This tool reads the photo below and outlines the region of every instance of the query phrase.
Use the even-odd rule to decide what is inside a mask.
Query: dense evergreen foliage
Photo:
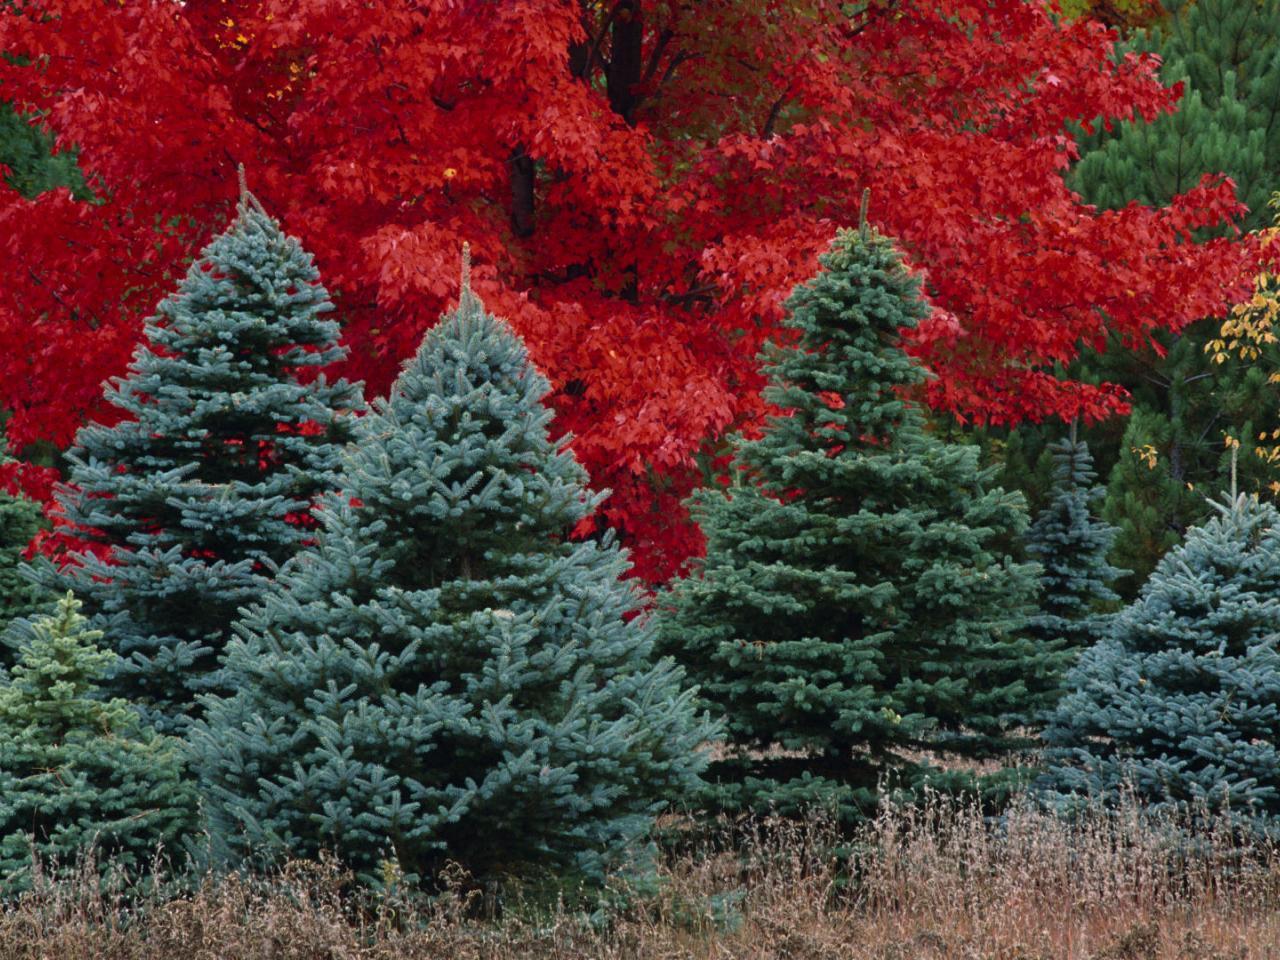
[[[22,574],[23,556],[30,542],[42,526],[42,511],[39,504],[22,496],[8,493],[0,487],[0,638],[4,635],[13,618],[32,616],[46,593]],[[0,639],[0,670],[11,662],[12,656]],[[4,459],[2,435],[0,437],[0,462]]]
[[[4,182],[25,197],[32,198],[48,190],[63,187],[71,189],[76,196],[82,199],[88,196],[73,151],[54,152],[54,137],[38,124],[38,118],[18,112],[10,102],[0,101],[0,166],[4,171]]]
[[[99,697],[99,682],[116,656],[97,646],[102,637],[79,613],[80,603],[68,594],[50,615],[35,619],[8,679],[0,682],[0,892],[11,893],[29,886],[32,851],[68,870],[92,848],[101,868],[116,867],[135,873],[148,867],[158,852],[176,852],[181,837],[195,828],[196,799],[192,783],[186,778],[178,742],[145,727],[127,701]]]
[[[1099,641],[1109,626],[1110,617],[1104,608],[1119,598],[1110,586],[1122,572],[1107,561],[1117,530],[1096,517],[1095,511],[1106,492],[1095,484],[1096,476],[1087,444],[1074,438],[1061,440],[1050,448],[1056,462],[1055,483],[1050,502],[1037,515],[1026,535],[1027,556],[1042,565],[1040,610],[1028,624],[1035,635],[1048,645],[1058,645],[1073,654]]]
[[[461,303],[428,336],[385,400],[361,421],[359,443],[347,458],[342,495],[327,502],[316,549],[302,553],[282,571],[276,586],[243,622],[242,637],[230,646],[227,669],[234,696],[210,702],[207,717],[191,732],[215,842],[225,859],[310,856],[331,848],[366,878],[378,879],[383,861],[429,885],[446,861],[457,861],[480,880],[549,869],[594,880],[642,855],[655,813],[687,797],[705,763],[698,746],[714,731],[694,710],[675,665],[652,660],[652,634],[633,586],[623,580],[628,560],[612,540],[574,542],[570,533],[600,503],[570,450],[549,436],[548,383],[532,366],[523,344],[505,323],[486,313],[465,282]]]
[[[865,229],[840,232],[815,279],[795,290],[787,304],[794,343],[766,353],[767,399],[779,409],[758,439],[735,438],[730,485],[701,490],[691,505],[707,537],[707,555],[665,600],[672,610],[663,627],[664,648],[686,665],[708,703],[727,718],[732,754],[712,766],[714,803],[724,809],[793,812],[811,803],[834,805],[846,821],[874,810],[881,777],[907,783],[948,779],[919,759],[919,751],[982,758],[1005,747],[1009,720],[1035,707],[1028,688],[1056,670],[1059,658],[1020,632],[1036,588],[1036,566],[1014,562],[1007,551],[1027,524],[1022,497],[995,487],[974,446],[944,443],[922,430],[922,415],[899,395],[926,375],[898,346],[899,334],[927,312],[918,285],[889,241]]]
[[[1091,800],[1111,805],[1128,791],[1154,809],[1225,811],[1274,829],[1280,810],[1280,762],[1276,736],[1280,707],[1280,511],[1248,495],[1217,505],[1219,514],[1189,533],[1184,544],[1168,552],[1136,601],[1117,616],[1112,633],[1085,653],[1068,678],[1069,694],[1059,703],[1045,732],[1050,770],[1040,781],[1040,794],[1054,806],[1071,811]]]
[[[1139,119],[1106,129],[1100,125],[1082,141],[1082,156],[1068,180],[1088,201],[1117,210],[1132,201],[1159,206],[1195,185],[1206,174],[1227,174],[1235,183],[1238,197],[1250,208],[1241,225],[1251,230],[1269,225],[1268,201],[1280,177],[1280,5],[1278,0],[1165,0],[1166,16],[1161,23],[1132,37],[1131,48],[1160,54],[1162,81],[1185,86],[1177,110],[1148,122]],[[1248,441],[1271,420],[1256,413],[1280,407],[1280,393],[1267,377],[1275,363],[1216,365],[1204,354],[1207,341],[1217,335],[1218,320],[1207,319],[1178,334],[1160,333],[1158,352],[1113,337],[1105,354],[1084,360],[1082,375],[1121,383],[1132,395],[1134,413],[1128,421],[1118,418],[1092,434],[1097,452],[1105,442],[1110,448],[1103,459],[1116,467],[1109,475],[1105,518],[1121,530],[1113,561],[1133,572],[1120,580],[1120,591],[1132,599],[1166,549],[1209,514],[1203,493],[1223,488],[1227,480],[1223,433]],[[1273,478],[1260,460],[1245,458],[1241,479],[1247,488],[1259,489]]]
[[[44,584],[77,591],[91,619],[121,655],[107,688],[146,709],[150,720],[165,731],[179,727],[198,693],[218,688],[216,662],[240,606],[258,599],[274,571],[310,536],[309,508],[319,493],[334,488],[341,445],[351,438],[354,419],[345,415],[362,404],[357,387],[306,375],[342,357],[331,304],[309,255],[246,192],[231,227],[209,244],[173,296],[159,304],[126,376],[110,384],[107,396],[123,419],[119,423],[85,425],[68,454],[70,482],[57,491],[64,529],[88,544],[61,570],[46,560],[37,569]]]

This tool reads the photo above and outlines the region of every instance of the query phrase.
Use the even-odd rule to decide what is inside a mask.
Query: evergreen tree
[[[341,448],[352,436],[354,418],[345,414],[361,405],[358,387],[304,376],[343,357],[337,323],[324,315],[333,309],[310,256],[243,190],[236,218],[203,252],[174,295],[160,303],[126,376],[111,383],[106,396],[125,419],[114,425],[91,424],[81,429],[68,455],[70,483],[57,492],[63,523],[89,545],[61,570],[45,559],[36,570],[41,583],[80,595],[95,628],[105,631],[122,657],[108,682],[109,691],[139,705],[162,732],[180,728],[198,693],[218,689],[217,662],[239,607],[260,598],[275,570],[311,535],[310,506],[319,493],[335,488]]]
[[[1280,175],[1280,130],[1273,121],[1280,108],[1280,1],[1270,0],[1162,0],[1167,15],[1163,21],[1134,35],[1128,47],[1161,56],[1161,80],[1168,85],[1182,83],[1185,89],[1176,111],[1146,121],[1141,118],[1109,129],[1101,128],[1084,139],[1082,157],[1072,172],[1072,181],[1091,201],[1116,210],[1133,201],[1152,206],[1165,206],[1173,197],[1194,187],[1204,174],[1225,174],[1236,184],[1238,198],[1250,208],[1244,226],[1252,231],[1268,224],[1268,201]]]
[[[19,113],[10,102],[0,100],[0,166],[4,172],[4,182],[27,198],[33,198],[46,191],[61,187],[70,188],[78,199],[86,199],[91,195],[85,186],[77,164],[77,157],[74,151],[54,152],[54,137],[39,126],[38,117]]]
[[[13,619],[34,614],[38,605],[48,595],[20,573],[23,553],[42,525],[42,511],[39,504],[18,494],[10,494],[0,488],[0,638]],[[0,670],[8,665],[11,657],[0,640]],[[2,435],[0,437],[0,461],[4,460]]]
[[[1226,812],[1273,829],[1280,814],[1280,762],[1276,737],[1280,711],[1280,512],[1251,495],[1216,505],[1220,514],[1193,530],[1161,562],[1136,601],[1117,616],[1112,633],[1086,652],[1068,678],[1069,694],[1059,703],[1045,732],[1049,769],[1038,785],[1040,795],[1052,805],[1069,812],[1091,801],[1114,806],[1128,791],[1157,810],[1195,813],[1199,809]]]
[[[1075,439],[1074,435],[1051,446],[1056,465],[1055,486],[1051,501],[1036,517],[1026,536],[1027,555],[1042,565],[1040,612],[1029,621],[1032,632],[1048,646],[1060,645],[1073,655],[1097,642],[1107,630],[1110,618],[1101,608],[1119,599],[1111,585],[1122,572],[1107,561],[1117,530],[1098,519],[1093,511],[1106,492],[1094,483],[1096,479],[1087,443]]]
[[[652,634],[635,589],[622,579],[629,563],[616,543],[571,541],[572,531],[600,502],[566,443],[549,438],[548,382],[532,367],[523,344],[505,323],[486,313],[465,281],[459,307],[432,330],[391,391],[361,422],[359,445],[347,455],[343,495],[327,502],[316,549],[302,553],[283,570],[275,587],[247,617],[226,661],[234,696],[211,701],[192,738],[218,854],[230,860],[308,856],[332,848],[367,880],[377,880],[384,860],[428,886],[448,859],[460,863],[480,880],[546,870],[595,879],[640,852],[657,811],[687,795],[705,764],[698,747],[714,730],[696,714],[678,668],[651,658]]]
[[[922,413],[900,395],[926,375],[899,347],[899,334],[928,310],[893,244],[866,229],[839,233],[816,278],[795,290],[787,304],[795,345],[775,347],[765,354],[766,398],[779,409],[757,440],[734,439],[733,483],[726,489],[704,488],[690,502],[707,538],[706,558],[671,589],[662,646],[686,666],[707,701],[726,718],[733,754],[713,765],[713,800],[721,809],[793,812],[813,803],[835,808],[846,821],[873,811],[882,776],[904,784],[968,782],[927,768],[917,752],[987,758],[1007,748],[1009,723],[1036,706],[1028,687],[1058,670],[1059,657],[1020,633],[1036,588],[1036,566],[1014,562],[1007,552],[1027,525],[1023,499],[992,485],[993,470],[981,467],[976,446],[944,443],[922,429]]]
[[[1085,199],[1106,208],[1120,208],[1132,201],[1160,206],[1192,187],[1206,174],[1227,174],[1235,183],[1239,199],[1250,207],[1242,226],[1252,230],[1267,225],[1269,197],[1280,177],[1280,47],[1280,0],[1165,0],[1165,21],[1132,37],[1130,48],[1160,54],[1162,81],[1185,85],[1177,110],[1148,122],[1138,119],[1081,138],[1081,157],[1068,178]],[[1120,472],[1109,475],[1105,517],[1121,529],[1114,561],[1133,572],[1119,582],[1120,593],[1132,599],[1168,546],[1209,515],[1201,490],[1218,490],[1227,482],[1223,433],[1248,440],[1263,426],[1254,418],[1257,410],[1275,410],[1280,394],[1267,376],[1275,362],[1213,364],[1204,352],[1207,342],[1218,335],[1219,320],[1207,319],[1176,335],[1160,335],[1157,351],[1114,342],[1105,355],[1084,361],[1085,368],[1131,391],[1137,437],[1111,436],[1116,448],[1103,457]],[[1242,482],[1256,490],[1272,479],[1261,462],[1248,464]],[[1133,449],[1150,449],[1151,457],[1134,458]]]
[[[185,779],[179,744],[141,725],[137,714],[123,699],[103,700],[98,695],[98,682],[116,656],[95,646],[102,634],[89,628],[74,597],[69,593],[50,615],[36,619],[9,678],[0,683],[0,891],[11,893],[29,886],[32,851],[69,869],[92,847],[102,868],[111,865],[133,872],[144,870],[158,852],[175,846],[195,825],[196,795]]]

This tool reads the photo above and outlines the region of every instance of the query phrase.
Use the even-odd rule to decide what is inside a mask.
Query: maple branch
[[[664,302],[672,305],[685,306],[697,302],[707,303],[714,302],[715,296],[721,292],[721,288],[718,284],[707,283],[699,286],[692,287],[680,294],[668,294],[661,297]]]
[[[636,89],[641,79],[642,71],[643,20],[640,0],[619,0],[615,6],[611,34],[611,54],[606,75],[606,88],[611,108],[630,126],[634,126],[636,109],[641,99]]]
[[[675,35],[674,31],[669,27],[662,30],[654,46],[642,75],[641,82],[647,84],[652,78],[663,54]]]
[[[609,11],[588,47],[586,59],[580,70],[575,72],[571,66],[571,75],[577,76],[584,79],[589,77],[590,71],[599,56],[600,47],[605,36],[617,15],[619,8],[625,0],[619,0]],[[604,65],[603,58],[601,64]]]
[[[512,151],[508,161],[511,185],[511,227],[516,236],[520,238],[527,238],[534,233],[536,171],[533,158],[526,152],[523,144],[519,144]]]
[[[782,107],[789,97],[793,86],[789,83],[784,90],[772,104],[762,129],[761,136],[762,139],[768,139],[772,137],[774,133],[774,128]]]
[[[654,87],[651,93],[638,100],[637,105],[641,102],[654,101],[660,99],[662,89],[674,74],[677,68],[684,63],[704,58],[702,54],[682,51],[673,57],[662,77]]]

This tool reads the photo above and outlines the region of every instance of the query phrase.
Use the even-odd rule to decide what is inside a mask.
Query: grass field
[[[1248,960],[1280,957],[1280,854],[1271,844],[1241,841],[1222,829],[1191,848],[1170,827],[1145,821],[1134,811],[1072,827],[1033,811],[1017,810],[994,826],[974,810],[938,801],[919,809],[888,812],[849,842],[818,822],[802,825],[760,824],[736,830],[733,844],[707,842],[666,860],[660,892],[636,900],[595,925],[568,909],[537,912],[508,905],[495,917],[491,899],[456,877],[451,892],[428,904],[389,899],[356,908],[349,895],[349,879],[333,864],[293,864],[268,881],[222,880],[180,897],[141,900],[101,891],[93,882],[39,878],[35,888],[0,913],[0,958],[105,958],[113,960],[427,960],[539,960],[588,958],[794,960],[970,960]]]

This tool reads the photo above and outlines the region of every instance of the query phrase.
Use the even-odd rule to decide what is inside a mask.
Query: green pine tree
[[[593,880],[643,854],[656,812],[688,795],[705,763],[698,747],[714,730],[696,714],[677,667],[651,658],[653,639],[634,587],[622,579],[629,565],[617,544],[573,541],[570,534],[601,500],[587,491],[587,477],[563,440],[549,437],[548,383],[532,366],[523,344],[505,323],[486,313],[465,284],[459,307],[432,330],[391,391],[361,422],[360,443],[348,454],[343,494],[327,503],[318,545],[289,564],[229,649],[227,668],[235,696],[209,702],[206,718],[191,731],[218,857],[276,859],[333,849],[366,880],[377,882],[384,861],[429,887],[446,861],[458,861],[479,880],[549,871]]]
[[[1238,198],[1250,208],[1244,226],[1251,231],[1269,224],[1268,201],[1280,176],[1280,128],[1272,121],[1280,107],[1280,4],[1275,0],[1163,0],[1168,17],[1150,29],[1136,33],[1128,47],[1161,56],[1161,80],[1167,85],[1182,83],[1185,90],[1175,112],[1146,121],[1139,118],[1108,130],[1102,127],[1084,140],[1081,158],[1071,173],[1072,184],[1094,203],[1117,210],[1132,201],[1159,207],[1196,185],[1204,174],[1226,174],[1236,184]]]
[[[92,547],[61,570],[44,560],[35,571],[46,586],[76,590],[97,629],[103,630],[122,655],[107,688],[145,709],[148,720],[165,732],[180,728],[199,693],[218,689],[218,659],[240,607],[260,598],[278,565],[290,558],[311,534],[309,508],[320,493],[336,488],[341,447],[351,439],[355,417],[345,415],[362,405],[358,387],[306,375],[343,357],[337,323],[325,315],[333,309],[310,256],[245,192],[234,222],[204,250],[174,295],[160,303],[126,376],[111,383],[106,397],[126,419],[113,426],[87,425],[68,454],[70,483],[57,492],[63,516]]]
[[[1090,802],[1114,806],[1130,793],[1156,810],[1195,814],[1200,810],[1228,812],[1272,830],[1280,820],[1280,755],[1277,751],[1280,698],[1280,511],[1250,495],[1217,504],[1219,514],[1195,530],[1163,559],[1137,600],[1116,617],[1112,633],[1086,652],[1067,679],[1069,692],[1057,707],[1045,732],[1049,769],[1038,785],[1039,795],[1054,807],[1072,812]]]
[[[1050,503],[1037,515],[1025,538],[1028,557],[1042,565],[1040,612],[1030,620],[1030,629],[1045,645],[1062,647],[1074,655],[1097,642],[1109,627],[1110,617],[1105,608],[1119,598],[1111,586],[1124,571],[1113,567],[1107,560],[1118,530],[1097,518],[1095,508],[1105,496],[1105,490],[1097,485],[1088,444],[1071,437],[1050,446],[1056,463],[1055,486]]]
[[[36,619],[9,678],[0,682],[0,892],[10,894],[30,885],[31,851],[70,870],[91,848],[101,867],[121,868],[135,874],[146,870],[158,852],[176,851],[183,836],[196,827],[196,800],[193,788],[185,779],[179,743],[142,725],[136,712],[123,699],[103,700],[98,695],[98,683],[116,656],[96,646],[102,634],[89,628],[74,597],[69,593],[50,615]]]
[[[75,151],[55,152],[54,137],[40,126],[36,117],[19,113],[10,102],[0,101],[0,167],[6,168],[5,183],[27,198],[33,198],[49,190],[61,187],[69,188],[78,199],[86,199],[91,195],[85,186]]]
[[[923,414],[900,395],[926,375],[899,347],[899,330],[913,326],[928,310],[892,243],[865,229],[839,233],[816,278],[795,290],[787,304],[795,344],[765,352],[766,398],[779,409],[758,440],[734,439],[733,483],[726,489],[706,488],[690,504],[707,538],[707,557],[671,589],[662,646],[684,664],[707,700],[726,719],[732,753],[712,766],[713,802],[723,809],[794,812],[813,804],[833,807],[848,821],[874,811],[881,777],[901,784],[965,784],[971,779],[927,768],[919,753],[988,758],[1007,748],[1010,723],[1036,706],[1028,685],[1058,670],[1057,657],[1020,632],[1036,589],[1036,566],[1014,562],[1008,552],[1026,525],[1024,500],[992,485],[993,470],[980,466],[976,446],[945,443],[922,430]]]
[[[1196,185],[1204,174],[1229,174],[1249,211],[1242,224],[1247,230],[1267,226],[1269,194],[1280,180],[1280,125],[1272,121],[1280,109],[1280,2],[1276,0],[1166,0],[1167,19],[1132,39],[1131,48],[1160,54],[1162,81],[1185,84],[1177,111],[1147,122],[1140,119],[1081,138],[1082,155],[1068,180],[1090,203],[1117,209],[1132,201],[1160,206]],[[1132,393],[1136,437],[1111,436],[1114,446],[1101,457],[1121,472],[1109,475],[1105,517],[1121,528],[1114,560],[1133,572],[1117,586],[1130,599],[1155,567],[1164,549],[1209,515],[1201,491],[1219,489],[1227,481],[1223,434],[1249,441],[1260,427],[1254,412],[1276,409],[1280,396],[1266,374],[1277,362],[1212,364],[1204,348],[1218,334],[1219,320],[1207,318],[1177,335],[1161,335],[1159,351],[1116,343],[1102,356],[1085,361],[1087,373],[1121,384]],[[1261,462],[1246,464],[1245,486],[1258,490],[1272,479]],[[1149,444],[1158,456],[1141,463],[1130,452]]]

